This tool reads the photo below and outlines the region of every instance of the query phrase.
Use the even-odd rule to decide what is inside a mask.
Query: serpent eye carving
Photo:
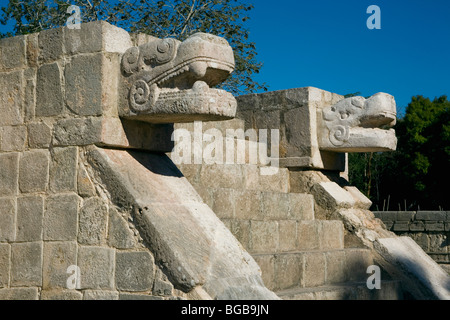
[[[123,71],[127,74],[132,74],[137,71],[138,71],[138,67],[139,61],[140,51],[138,47],[132,47],[126,51],[122,58],[122,65]]]
[[[163,39],[156,42],[149,43],[148,45],[144,47],[142,58],[146,65],[154,66],[164,64],[169,62],[175,57],[176,49],[176,40],[168,38],[167,39]]]
[[[349,118],[350,117],[350,113],[347,111],[345,112],[341,112],[340,114],[340,118],[341,120],[345,120]]]

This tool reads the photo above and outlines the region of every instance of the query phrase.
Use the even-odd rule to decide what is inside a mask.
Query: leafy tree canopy
[[[450,176],[450,102],[445,95],[432,100],[419,95],[414,97],[407,107],[404,117],[399,119],[395,128],[398,139],[397,152],[366,154],[349,154],[349,174],[350,182],[358,187],[370,197],[374,204],[373,209],[388,209],[388,200],[390,210],[405,209],[412,210],[423,209],[434,210],[450,210],[450,199],[447,186]]]
[[[258,62],[255,44],[249,41],[249,30],[244,26],[254,5],[243,3],[239,0],[133,0],[74,0],[70,1],[52,0],[34,0],[28,1],[10,0],[7,6],[1,8],[0,22],[4,25],[13,20],[14,25],[13,33],[0,34],[0,37],[5,37],[38,32],[42,30],[64,26],[71,13],[66,11],[71,4],[80,7],[82,22],[103,20],[132,32],[138,32],[150,34],[159,38],[172,37],[183,40],[195,32],[205,32],[221,36],[228,40],[235,53],[236,67],[234,72],[221,87],[235,94],[251,93],[262,89],[267,90],[266,84],[260,84],[253,80],[252,75],[259,73],[262,63]]]

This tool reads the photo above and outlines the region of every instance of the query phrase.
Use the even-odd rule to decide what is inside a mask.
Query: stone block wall
[[[438,263],[450,265],[450,211],[379,211],[374,212],[375,216],[383,221],[387,228],[397,234],[411,237],[421,246],[424,251],[434,259]]]
[[[119,120],[116,109],[117,79],[119,75],[120,54],[132,45],[128,33],[103,22],[84,24],[81,30],[62,28],[44,31],[40,33],[0,40],[0,280],[0,299],[167,299],[177,295],[172,285],[156,265],[153,254],[147,248],[135,227],[129,211],[114,205],[100,185],[94,181],[84,158],[84,146],[94,144],[101,145],[106,136],[112,138],[105,123]]]
[[[30,148],[27,143],[22,152],[4,152],[0,154],[1,185],[0,202],[0,299],[123,299],[141,297],[160,299],[174,296],[173,286],[156,266],[152,253],[146,248],[132,222],[131,216],[110,202],[107,195],[91,179],[83,160],[83,147],[56,147],[51,150]],[[68,290],[71,266],[79,266],[81,285],[74,290]]]

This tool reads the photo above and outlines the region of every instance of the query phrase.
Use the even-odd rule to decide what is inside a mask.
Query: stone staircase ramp
[[[367,288],[366,281],[370,275],[366,273],[368,266],[375,264],[370,249],[344,247],[344,226],[341,220],[317,220],[315,216],[315,200],[312,194],[292,192],[289,169],[281,168],[274,175],[264,175],[260,169],[267,164],[257,164],[241,163],[239,164],[186,164],[178,165],[181,171],[201,196],[260,266],[264,284],[284,300],[321,299],[330,300],[351,299],[397,299],[401,298],[400,282],[388,280],[382,281],[382,289],[374,291]],[[225,135],[227,129],[235,130],[244,128],[244,120],[234,119],[227,121],[202,124],[202,132],[208,133],[211,128],[215,128]],[[258,148],[260,143],[246,141],[246,161],[248,162],[249,147]],[[194,124],[177,124],[175,128],[183,128],[194,133]],[[234,138],[236,147],[239,139]]]

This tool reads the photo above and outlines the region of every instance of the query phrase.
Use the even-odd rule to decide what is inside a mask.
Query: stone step
[[[208,187],[203,187],[193,183],[194,187],[200,194],[205,202],[210,205],[219,218],[224,219],[253,220],[263,220],[267,221],[274,220],[314,220],[314,199],[312,195],[296,193],[262,192],[255,190],[239,190],[226,188]]]
[[[279,168],[277,172],[271,175],[262,175],[260,170],[265,169],[254,165],[233,164],[215,165],[197,165],[193,164],[187,165],[176,165],[183,174],[202,196],[207,190],[228,189],[232,189],[240,191],[246,190],[251,191],[285,193],[289,193],[289,173],[287,169]],[[203,200],[208,202],[208,196]]]
[[[209,134],[203,134],[201,141],[192,135],[186,137],[184,132],[178,136],[175,133],[173,137],[174,145],[173,150],[167,154],[176,165],[193,164],[213,164],[217,165],[232,164],[249,164],[256,165],[260,167],[266,167],[271,166],[278,167],[278,163],[271,159],[271,150],[268,150],[265,143],[249,140],[230,137],[219,137]],[[202,147],[201,152],[195,150],[197,144],[201,142]],[[274,158],[278,161],[278,155]],[[185,156],[184,152],[188,152]]]
[[[180,157],[179,160],[171,153],[167,153],[177,165],[188,164],[199,164],[194,159],[194,142],[197,143],[201,142],[203,148],[200,160],[203,164],[250,164],[262,167],[271,166],[278,167],[277,162],[280,154],[271,155],[271,150],[268,150],[266,142],[259,142],[259,137],[256,131],[248,132],[244,132],[244,121],[239,119],[231,119],[233,120],[203,122],[194,128],[194,123],[184,123],[174,124],[174,129],[183,129],[189,131],[190,145],[192,156],[185,158]],[[183,140],[186,133],[180,133],[183,139],[174,137],[175,141],[186,142]],[[216,138],[222,138],[217,144]],[[202,136],[193,135],[201,132]],[[270,160],[272,155],[275,160]],[[216,153],[216,148],[220,150]],[[279,148],[275,152],[279,153]],[[190,159],[188,163],[185,159]]]
[[[341,221],[335,221],[313,220],[308,221],[294,220],[252,220],[230,219],[221,219],[224,223],[238,240],[239,240],[246,250],[253,254],[268,254],[300,251],[344,249],[344,228]]]
[[[400,282],[391,280],[381,280],[381,289],[369,289],[365,282],[351,282],[340,284],[324,286],[304,288],[296,288],[275,292],[282,300],[402,300],[403,296]]]
[[[205,121],[201,122],[201,127],[197,125],[197,128],[201,128],[202,133],[211,129],[218,129],[222,133],[225,138],[226,134],[226,130],[236,130],[240,129],[245,130],[245,121],[237,118],[223,121]],[[194,125],[193,121],[188,123],[178,123],[174,124],[174,129],[185,129],[190,132],[194,132]]]
[[[366,281],[369,276],[367,273],[367,267],[373,264],[373,260],[370,250],[357,248],[349,248],[345,249],[304,251],[272,254],[253,254],[252,256],[261,268],[263,281],[270,290],[279,291],[294,288],[305,288],[344,283],[351,281]]]

